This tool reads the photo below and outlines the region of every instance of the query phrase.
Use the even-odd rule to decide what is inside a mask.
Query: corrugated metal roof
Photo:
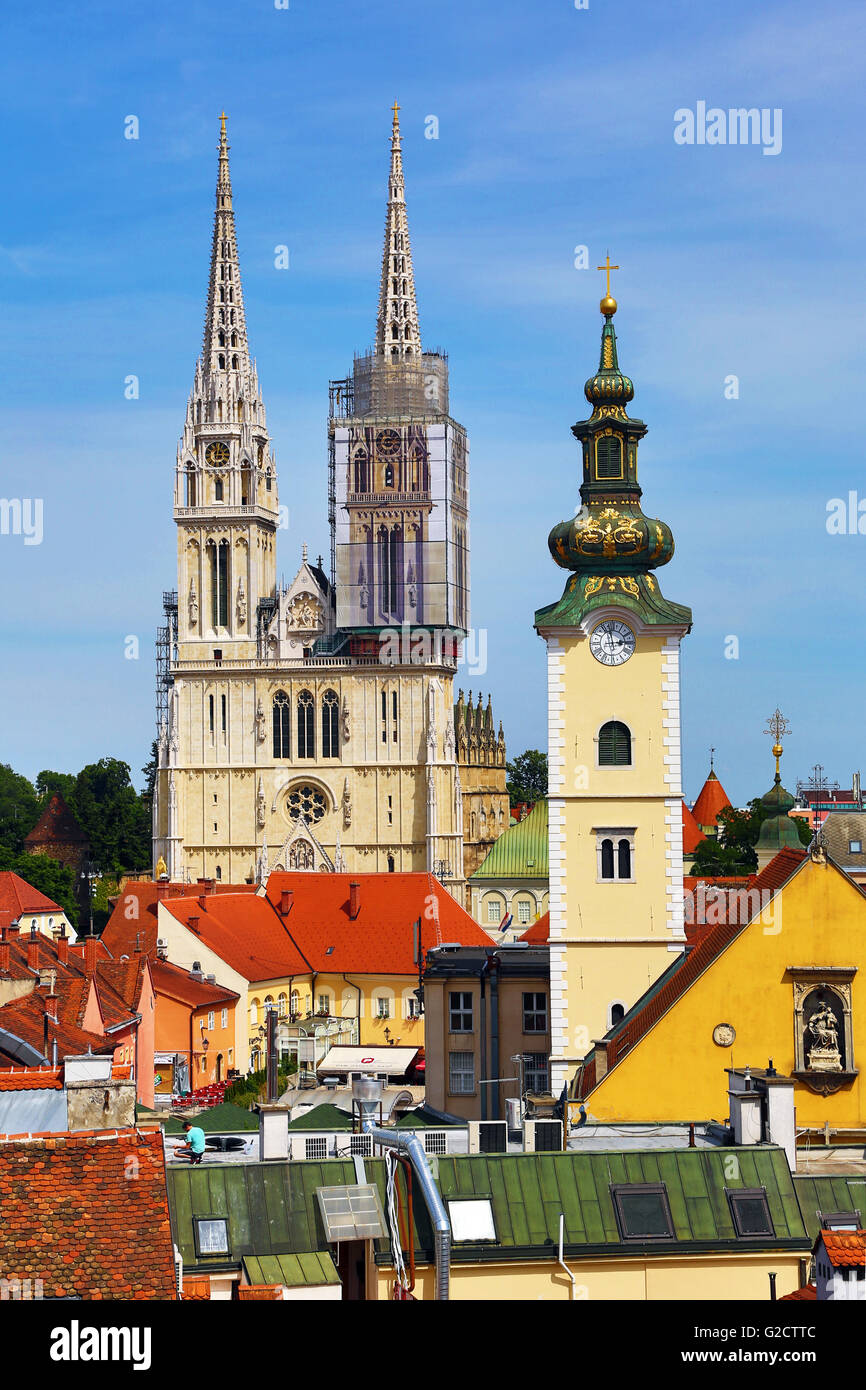
[[[548,804],[546,799],[538,802],[528,816],[516,825],[509,827],[497,840],[486,857],[469,881],[523,878],[532,880],[549,878],[548,823]]]

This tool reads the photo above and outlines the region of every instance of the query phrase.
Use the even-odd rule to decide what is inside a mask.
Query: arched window
[[[266,475],[266,490],[269,494],[272,490],[272,473],[270,467],[268,467]]]
[[[625,837],[618,840],[617,851],[617,877],[620,879],[627,879],[631,878],[631,851],[629,841]]]
[[[241,473],[241,491],[242,493],[241,502],[243,506],[251,505],[255,500],[253,493],[253,477],[252,466],[249,460],[245,459],[242,464]]]
[[[215,501],[223,501],[223,484],[221,480],[216,480],[214,486],[214,491]]]
[[[339,756],[339,703],[337,693],[333,690],[326,690],[322,700],[322,758],[335,758]]]
[[[307,690],[302,690],[298,696],[297,705],[297,758],[311,758],[315,757],[314,737],[315,709],[312,694]]]
[[[239,359],[237,355],[232,355],[232,369],[237,370],[239,366]]]
[[[614,879],[615,875],[614,870],[614,847],[613,840],[609,838],[604,838],[601,843],[601,875],[602,879]]]
[[[596,479],[601,480],[614,480],[623,478],[622,461],[622,447],[620,439],[616,436],[606,435],[596,440]]]
[[[218,342],[221,347],[225,347],[226,343],[226,337],[224,329],[220,329],[218,333]]]
[[[630,766],[632,761],[631,750],[631,732],[623,722],[613,720],[606,723],[601,727],[598,737],[598,758],[599,766]]]
[[[366,493],[369,489],[368,457],[365,450],[358,450],[354,456],[355,474],[355,491],[358,493]]]
[[[291,1014],[296,1017],[299,1013],[300,1005],[299,994],[297,990],[292,990],[291,993],[290,1002]]]
[[[224,369],[225,367],[225,356],[222,352],[218,356],[218,367]]]
[[[280,1017],[285,1017],[288,1011],[288,1001],[285,992],[281,992],[278,996],[278,1012]]]
[[[275,758],[288,758],[290,754],[290,704],[289,699],[285,691],[280,690],[275,694],[273,702],[273,754]]]
[[[210,582],[211,596],[211,627],[226,627],[228,622],[229,556],[228,540],[221,540],[218,546],[209,543]]]
[[[185,498],[184,505],[188,507],[195,507],[197,504],[197,494],[195,465],[191,462],[187,464],[185,474]]]
[[[387,859],[387,864],[388,872],[391,873],[395,872],[395,861],[393,855],[389,855]]]
[[[217,865],[215,869],[215,875],[216,881],[221,881],[222,877],[222,873],[221,866]]]
[[[625,1013],[625,1005],[619,1002],[610,1004],[609,1017],[610,1021],[609,1026],[613,1027],[622,1021]]]

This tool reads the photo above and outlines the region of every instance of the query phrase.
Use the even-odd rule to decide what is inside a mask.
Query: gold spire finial
[[[611,296],[610,289],[610,271],[619,269],[619,265],[611,265],[609,258],[609,251],[607,251],[605,264],[598,266],[597,270],[604,270],[606,273],[606,293],[600,302],[600,311],[607,317],[612,316],[617,311],[617,301]]]
[[[765,734],[774,738],[774,744],[771,751],[776,761],[776,777],[780,778],[779,760],[784,750],[781,742],[782,738],[791,732],[789,722],[777,706],[773,715],[768,719]]]
[[[225,138],[226,132],[226,114],[223,109],[220,116],[221,126],[221,136]]]
[[[401,109],[395,99],[392,109],[393,113],[393,123],[395,126],[399,124],[398,114]]]

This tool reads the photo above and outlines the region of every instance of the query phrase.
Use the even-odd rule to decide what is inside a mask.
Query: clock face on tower
[[[205,454],[205,460],[208,465],[223,465],[227,463],[230,456],[230,452],[228,447],[223,441],[216,441],[208,445]]]
[[[606,666],[618,666],[627,661],[635,650],[635,634],[627,624],[618,620],[605,620],[598,624],[593,630],[590,636],[590,650],[595,659]]]
[[[385,429],[378,432],[376,439],[376,444],[379,454],[385,457],[392,457],[400,450],[400,436],[398,432],[392,429]]]

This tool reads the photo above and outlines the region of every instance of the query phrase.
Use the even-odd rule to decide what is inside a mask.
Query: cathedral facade
[[[407,221],[398,112],[395,105],[379,307],[374,348],[355,357],[351,376],[332,383],[328,431],[329,571],[306,555],[288,588],[277,584],[278,482],[256,367],[249,350],[236,239],[225,120],[221,126],[216,206],[204,340],[177,455],[173,514],[177,528],[177,594],[168,596],[153,834],[155,871],[183,881],[203,877],[232,882],[266,878],[270,870],[431,871],[462,901],[466,876],[485,842],[508,823],[504,740],[482,716],[469,726],[452,690],[462,640],[469,627],[468,439],[449,411],[447,357],[422,349]]]

